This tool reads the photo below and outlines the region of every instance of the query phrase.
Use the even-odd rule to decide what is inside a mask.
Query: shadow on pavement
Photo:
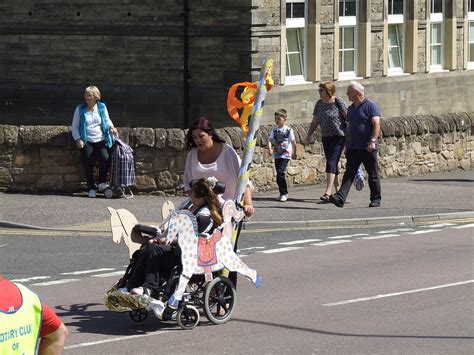
[[[142,334],[159,330],[166,330],[179,328],[176,322],[171,321],[167,323],[160,322],[153,314],[149,314],[147,319],[142,323],[133,323],[128,316],[128,312],[119,313],[101,309],[99,310],[93,310],[92,308],[103,305],[99,303],[86,303],[82,304],[73,304],[69,306],[57,306],[55,310],[57,314],[63,321],[67,327],[72,327],[77,328],[77,332],[82,333],[114,335],[131,335]]]
[[[282,328],[326,335],[340,336],[355,337],[362,337],[385,338],[403,338],[426,339],[450,339],[469,340],[474,339],[474,337],[466,336],[445,336],[415,335],[395,335],[373,334],[361,334],[351,333],[333,332],[324,330],[302,327],[293,326],[285,324],[281,324],[269,322],[249,320],[245,319],[233,318],[232,321],[252,324],[263,325]]]

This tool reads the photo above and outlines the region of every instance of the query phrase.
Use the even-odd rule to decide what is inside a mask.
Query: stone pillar
[[[417,64],[418,56],[417,58],[418,44],[418,20],[417,16],[418,0],[413,0],[411,1],[407,1],[404,3],[405,9],[404,17],[405,23],[404,60],[405,65],[404,70],[407,73],[417,73]]]
[[[364,77],[371,77],[371,33],[370,10],[370,0],[362,0],[358,2],[359,6],[358,10],[358,26],[357,31],[358,41],[357,58],[358,56],[357,69],[357,76]]]
[[[306,28],[306,37],[305,41],[306,47],[305,60],[306,80],[311,81],[319,81],[321,76],[320,72],[321,62],[321,36],[320,13],[320,6],[321,0],[307,0],[306,5],[307,5],[306,22],[305,26]]]
[[[452,70],[456,69],[457,60],[456,45],[457,41],[456,34],[456,27],[457,23],[456,16],[456,0],[445,0],[445,6],[444,10],[445,14],[445,20],[444,18],[445,25],[444,36],[445,34],[444,45],[444,55],[445,59],[444,64],[444,69]]]

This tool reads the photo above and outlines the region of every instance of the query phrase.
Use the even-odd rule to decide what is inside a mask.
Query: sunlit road
[[[239,280],[237,309],[230,323],[218,326],[210,325],[204,318],[199,326],[191,331],[181,330],[174,322],[162,323],[150,316],[143,325],[131,324],[126,314],[109,312],[103,305],[102,299],[105,289],[117,280],[124,269],[127,257],[123,245],[114,245],[110,237],[80,235],[76,236],[0,231],[0,269],[7,278],[20,280],[37,292],[57,311],[71,331],[65,348],[67,354],[194,353],[263,354],[300,354],[409,353],[472,354],[474,350],[474,247],[473,240],[474,224],[463,223],[405,227],[392,227],[372,229],[308,230],[243,234],[240,243],[245,262],[263,275],[264,285],[260,290],[243,278]]]

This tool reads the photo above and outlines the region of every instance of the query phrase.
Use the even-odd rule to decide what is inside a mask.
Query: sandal
[[[329,196],[330,197],[328,194],[324,194],[324,195],[320,197],[320,201],[321,200],[325,202],[330,202]]]

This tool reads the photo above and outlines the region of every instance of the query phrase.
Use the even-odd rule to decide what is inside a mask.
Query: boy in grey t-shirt
[[[286,169],[289,162],[295,156],[296,148],[296,144],[293,129],[286,125],[287,117],[287,111],[284,109],[278,109],[274,115],[276,124],[269,133],[268,144],[269,154],[272,155],[275,161],[275,165],[277,176],[277,182],[279,189],[280,195],[278,198],[279,201],[284,202],[288,200],[288,193],[287,184],[285,176]]]

